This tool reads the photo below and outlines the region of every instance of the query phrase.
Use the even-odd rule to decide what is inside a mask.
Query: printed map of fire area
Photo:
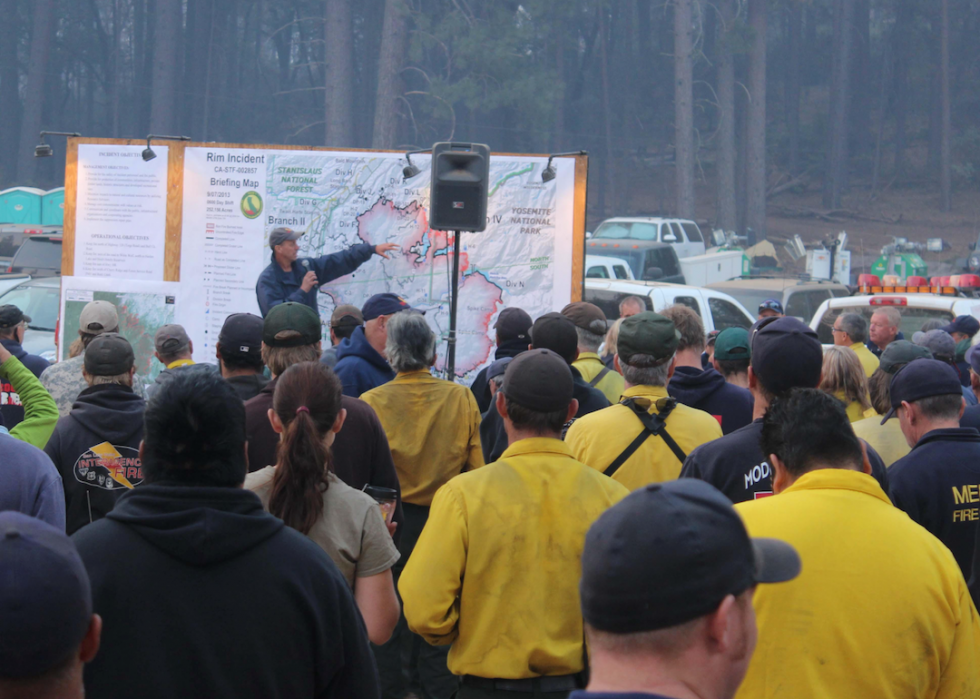
[[[407,180],[402,173],[407,163],[403,155],[377,153],[220,149],[193,157],[189,148],[185,166],[185,195],[184,250],[188,251],[188,226],[195,212],[189,212],[187,170],[202,160],[204,188],[228,187],[234,210],[202,218],[206,230],[222,230],[221,220],[240,219],[246,238],[260,223],[263,266],[270,262],[269,233],[279,225],[306,232],[300,240],[300,260],[338,252],[357,244],[398,244],[387,260],[377,254],[351,274],[322,284],[318,298],[326,345],[329,341],[329,319],[337,304],[361,306],[371,295],[391,291],[422,311],[440,340],[436,369],[443,368],[449,325],[450,292],[454,233],[432,230],[429,225],[430,155],[411,157],[421,173]],[[571,299],[571,270],[573,254],[574,160],[555,159],[557,178],[548,182],[541,181],[547,158],[491,156],[486,231],[461,234],[458,327],[456,375],[467,383],[494,358],[495,318],[504,307],[519,306],[533,317],[561,308]],[[253,167],[228,166],[227,155],[244,153]],[[188,280],[188,254],[183,255],[181,282]],[[255,177],[240,177],[233,170],[255,170]],[[219,293],[205,289],[200,298]],[[210,276],[206,264],[200,273]]]

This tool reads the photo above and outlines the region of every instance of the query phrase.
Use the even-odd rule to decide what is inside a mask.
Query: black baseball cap
[[[0,603],[0,677],[10,679],[36,677],[62,665],[75,653],[87,633],[92,617],[92,597],[89,579],[74,543],[63,531],[40,520],[15,511],[0,512]]]
[[[494,325],[501,342],[518,340],[529,341],[529,331],[532,326],[532,320],[529,314],[521,308],[509,307],[501,311]]]
[[[84,369],[90,376],[116,376],[126,373],[133,368],[135,361],[134,352],[131,345],[127,339],[118,333],[102,333],[93,339],[85,350],[84,357]]]
[[[751,356],[750,365],[754,373],[769,392],[778,395],[793,388],[815,388],[820,382],[823,364],[823,349],[815,331],[794,317],[772,317],[756,323],[751,339]]]
[[[929,349],[905,340],[897,340],[888,344],[881,354],[879,366],[883,372],[890,374],[895,374],[899,367],[919,358],[933,359],[933,355]]]
[[[621,362],[629,364],[632,357],[639,354],[651,355],[659,361],[653,366],[659,366],[674,356],[680,338],[680,334],[671,320],[651,311],[646,311],[626,318],[621,322],[617,344],[617,353]]]
[[[767,299],[760,304],[758,308],[758,312],[762,312],[764,310],[771,310],[781,315],[784,314],[782,303],[776,299]]]
[[[489,381],[504,374],[508,365],[510,364],[514,357],[505,357],[496,360],[489,365],[487,369],[486,379]]]
[[[501,389],[509,399],[530,410],[542,413],[548,413],[567,408],[573,397],[573,377],[568,363],[556,353],[547,349],[533,349],[522,353],[513,359],[507,367]]]
[[[971,315],[961,315],[955,318],[953,322],[939,329],[941,329],[951,334],[954,332],[959,332],[972,337],[980,330],[980,321]]]
[[[17,306],[8,304],[0,307],[0,329],[5,329],[13,327],[23,322],[30,323],[32,319],[24,314]]]
[[[933,359],[920,358],[910,362],[891,379],[890,394],[891,410],[882,418],[881,425],[893,417],[904,401],[910,403],[929,397],[944,395],[953,395],[962,396],[962,387],[956,370],[948,363]]]
[[[786,582],[796,577],[801,569],[800,557],[791,545],[776,539],[750,538],[742,521],[729,500],[709,483],[695,479],[683,479],[669,482],[652,484],[634,492],[600,516],[588,531],[582,556],[581,601],[584,620],[592,627],[609,633],[626,634],[670,628],[713,612],[727,595],[739,595],[758,583]]]
[[[556,312],[549,312],[536,319],[530,330],[531,342],[536,349],[540,348],[552,350],[570,364],[576,359],[578,347],[578,336],[573,323],[568,317]]]
[[[305,304],[293,302],[286,302],[273,307],[266,316],[264,320],[262,335],[262,340],[268,347],[296,347],[315,344],[322,340],[322,330],[319,317],[315,311]],[[298,335],[285,338],[276,336],[288,332],[294,332]]]
[[[250,313],[236,313],[230,315],[226,318],[219,334],[218,341],[221,346],[221,351],[227,355],[260,356],[264,323],[263,319]]]
[[[384,315],[388,315],[400,312],[406,310],[412,310],[410,305],[404,298],[392,293],[380,293],[372,296],[365,303],[362,309],[362,313],[364,321],[369,321]]]
[[[272,230],[270,234],[269,241],[270,248],[274,249],[278,245],[290,240],[297,240],[305,233],[295,231],[289,228],[283,227],[279,227]]]

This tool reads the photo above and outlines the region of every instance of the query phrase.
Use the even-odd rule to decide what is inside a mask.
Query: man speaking
[[[303,233],[280,227],[273,230],[270,235],[269,244],[273,251],[271,263],[259,276],[256,287],[257,298],[261,313],[264,318],[271,308],[286,301],[306,304],[320,315],[316,299],[318,286],[355,271],[375,253],[387,259],[387,253],[398,248],[396,243],[386,243],[375,246],[367,244],[357,244],[343,251],[314,258],[298,259],[299,247],[297,241]]]

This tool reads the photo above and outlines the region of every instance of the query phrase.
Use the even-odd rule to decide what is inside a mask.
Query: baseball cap
[[[881,422],[882,425],[895,415],[897,409],[904,402],[912,402],[929,397],[943,395],[954,395],[962,396],[962,386],[956,371],[950,364],[934,359],[919,358],[910,362],[892,378],[890,389],[891,410],[885,415]]]
[[[953,361],[955,356],[955,348],[956,344],[951,335],[943,329],[936,329],[925,332],[920,331],[913,334],[912,342],[916,345],[928,349],[933,358],[949,362]]]
[[[760,304],[758,308],[758,312],[765,310],[771,310],[781,315],[784,314],[782,303],[776,299],[767,299]]]
[[[567,305],[562,309],[561,314],[567,317],[573,322],[575,326],[595,334],[604,334],[607,329],[607,319],[602,310],[593,304],[586,302],[574,302]]]
[[[628,364],[633,356],[639,354],[651,355],[658,360],[653,366],[658,366],[669,360],[676,352],[680,335],[672,321],[652,311],[646,311],[624,319],[620,327],[617,345],[617,352],[621,362]]]
[[[717,330],[712,330],[707,334],[706,341],[706,346],[710,347],[715,345],[717,338],[721,331]]]
[[[297,240],[305,233],[295,231],[289,228],[283,227],[279,227],[272,230],[270,234],[269,241],[270,248],[274,249],[277,246],[289,240]]]
[[[814,388],[819,384],[823,365],[823,350],[815,332],[798,319],[791,317],[773,317],[756,324],[751,341],[751,366],[754,373],[769,392],[777,395],[793,388]]]
[[[25,315],[16,305],[8,305],[0,306],[0,329],[4,329],[13,327],[23,322],[31,322],[31,318]]]
[[[532,325],[532,320],[529,314],[521,308],[512,307],[502,309],[493,327],[497,330],[497,334],[502,342],[517,340],[528,341],[529,337],[528,333]]]
[[[954,318],[953,322],[940,329],[949,333],[958,332],[963,333],[971,337],[977,334],[980,329],[980,321],[971,315],[961,315]]]
[[[322,330],[319,317],[315,311],[304,304],[293,302],[286,302],[273,307],[266,316],[264,320],[262,335],[262,340],[268,347],[296,347],[315,344],[322,340]],[[279,334],[288,331],[299,333],[294,337],[276,339]]]
[[[588,531],[583,552],[580,592],[584,621],[596,629],[612,633],[625,634],[673,627],[713,612],[728,594],[738,595],[757,584],[784,582],[795,578],[802,568],[799,556],[789,544],[776,539],[750,538],[742,521],[729,500],[709,483],[694,479],[683,479],[669,482],[652,484],[634,492],[601,515]]]
[[[348,304],[344,304],[336,307],[331,317],[330,325],[332,328],[345,327],[352,327],[359,326],[364,324],[364,319],[360,309],[353,305]]]
[[[573,377],[568,363],[556,353],[547,349],[533,349],[522,353],[513,359],[505,370],[504,381],[501,389],[507,397],[522,406],[536,412],[547,413],[567,408],[573,397]]]
[[[13,679],[36,677],[65,663],[77,649],[88,631],[92,616],[92,599],[89,578],[74,544],[64,532],[40,520],[18,512],[8,511],[0,513],[0,569],[6,573],[0,576],[0,662],[0,677]]]
[[[748,332],[742,328],[733,327],[726,329],[720,333],[715,341],[715,359],[720,361],[727,360],[745,360],[751,358],[751,350]]]
[[[980,347],[980,345],[972,345],[966,352],[964,358],[965,360],[976,373],[980,374],[980,351],[977,351],[977,347]]]
[[[486,376],[488,381],[504,374],[508,365],[512,362],[513,357],[506,357],[504,358],[498,359],[489,365]]]
[[[118,330],[119,321],[116,307],[112,303],[102,300],[96,300],[86,304],[81,311],[79,318],[79,330],[88,334],[98,334],[104,332],[113,332]]]
[[[135,361],[134,352],[131,345],[127,339],[118,333],[102,333],[92,340],[84,354],[84,369],[91,376],[117,376],[128,372],[134,365]]]
[[[535,348],[550,349],[570,364],[576,359],[578,344],[578,337],[574,325],[570,319],[557,312],[551,312],[540,316],[530,328],[531,342]]]
[[[362,313],[364,321],[369,321],[381,316],[397,313],[404,310],[411,310],[411,306],[401,297],[392,293],[380,293],[372,296],[365,303],[362,309]]]
[[[222,353],[250,356],[259,356],[261,351],[262,337],[264,325],[263,319],[250,313],[236,313],[228,316],[222,326],[218,339]]]
[[[172,355],[189,348],[190,340],[186,332],[183,327],[177,324],[165,325],[158,329],[155,335],[154,342],[155,348],[158,353],[165,355]]]
[[[881,356],[879,366],[885,373],[895,374],[899,366],[904,365],[916,359],[924,358],[932,359],[932,355],[929,349],[905,340],[897,340],[888,344]]]

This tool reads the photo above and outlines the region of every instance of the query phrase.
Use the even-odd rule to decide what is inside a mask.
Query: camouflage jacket
[[[84,354],[53,364],[41,374],[40,381],[54,399],[61,417],[67,416],[71,411],[72,406],[80,393],[89,386],[82,375],[84,360]],[[133,378],[133,392],[146,400],[146,381],[137,373]]]

